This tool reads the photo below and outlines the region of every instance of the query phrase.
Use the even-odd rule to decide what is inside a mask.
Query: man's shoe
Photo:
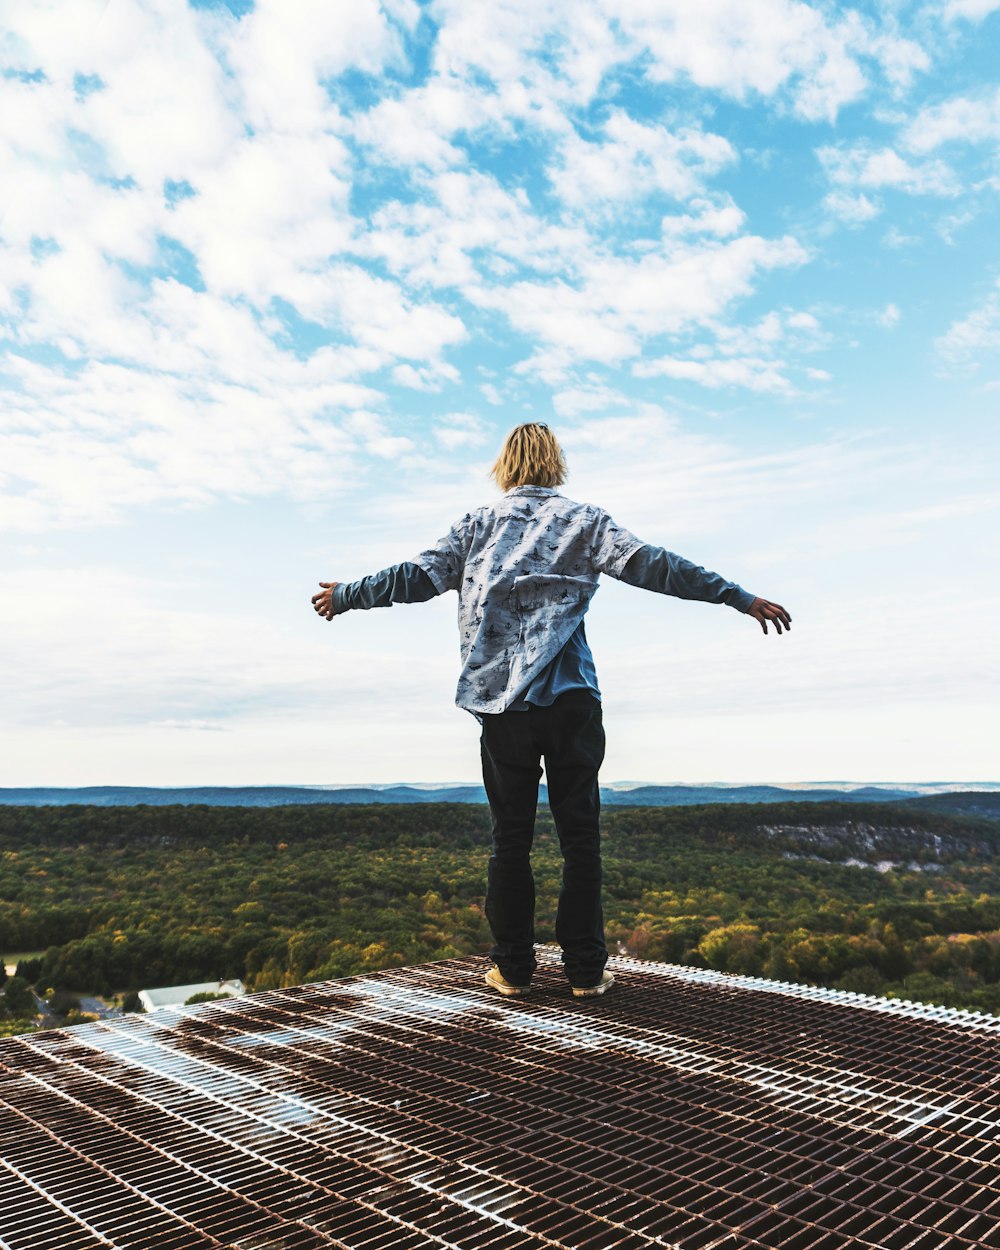
[[[596,985],[588,987],[572,987],[572,992],[575,997],[586,997],[599,996],[605,994],[613,985],[615,981],[613,974],[606,970],[602,974],[601,980]]]
[[[519,985],[507,981],[498,967],[493,965],[485,975],[485,983],[503,996],[524,996],[530,991],[530,985]]]

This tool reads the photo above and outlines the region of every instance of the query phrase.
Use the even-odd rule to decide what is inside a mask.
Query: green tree
[[[76,995],[69,991],[57,990],[47,996],[47,1002],[50,1010],[57,1015],[65,1016],[72,1012],[79,1012],[81,1008],[80,998]]]
[[[760,930],[755,924],[737,923],[713,929],[703,937],[698,946],[698,951],[710,967],[726,972],[759,976],[763,963],[763,950]]]
[[[35,1015],[38,1009],[34,996],[27,982],[21,977],[15,976],[9,978],[4,987],[3,997],[4,1003],[10,1015],[19,1018],[29,1018]]]

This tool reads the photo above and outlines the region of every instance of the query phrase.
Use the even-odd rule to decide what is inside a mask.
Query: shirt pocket
[[[596,591],[596,580],[553,574],[528,574],[515,579],[512,592],[513,604],[521,614],[554,609],[570,609],[581,604],[585,607]]]

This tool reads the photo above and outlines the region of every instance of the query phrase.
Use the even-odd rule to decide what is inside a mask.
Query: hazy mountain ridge
[[[210,805],[220,806],[273,807],[301,804],[401,804],[454,803],[485,804],[486,796],[482,785],[427,787],[407,786],[326,788],[305,786],[185,787],[172,788],[116,786],[72,787],[0,787],[0,805],[34,806],[65,805],[118,806]],[[609,807],[666,807],[724,803],[766,804],[795,802],[902,803],[931,807],[942,812],[1000,819],[1000,791],[974,790],[927,794],[916,788],[868,785],[855,788],[790,789],[772,785],[723,786],[645,785],[627,789],[602,787],[602,803]],[[546,786],[539,787],[542,801],[547,801]]]

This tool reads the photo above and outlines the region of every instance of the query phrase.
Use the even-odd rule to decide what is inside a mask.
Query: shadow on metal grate
[[[188,1250],[223,1246],[246,1250],[430,1250],[438,1246],[469,1250],[643,1250],[647,1247],[928,1250],[1000,1245],[1000,1020],[625,959],[611,961],[620,983],[606,999],[572,999],[553,953],[543,950],[534,992],[527,999],[501,1000],[484,987],[482,959],[460,959],[0,1041],[0,1249],[5,1250]]]

